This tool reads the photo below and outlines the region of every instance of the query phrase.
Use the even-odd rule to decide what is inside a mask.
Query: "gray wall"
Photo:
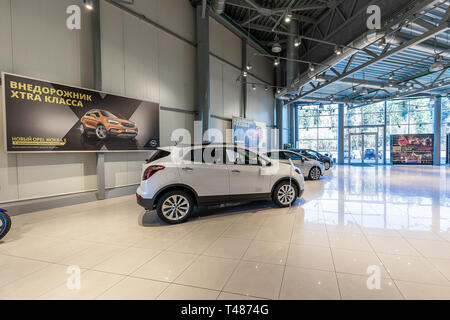
[[[178,128],[193,130],[194,117],[190,112],[195,110],[195,47],[101,0],[101,23],[103,91],[156,102],[165,107],[180,109],[187,112],[161,111],[161,145],[169,145],[172,130]],[[82,31],[69,31],[65,26],[67,5],[82,3],[76,0],[0,0],[0,70],[76,86],[92,87],[92,52],[88,14],[83,8]],[[91,153],[61,154],[5,154],[3,142],[3,126],[0,132],[0,203],[35,198],[96,190],[96,155]],[[130,7],[184,38],[195,43],[195,14],[189,0],[136,0],[134,5]],[[226,118],[239,115],[242,92],[235,82],[240,70],[211,56],[211,114]],[[110,188],[131,185],[139,182],[142,163],[149,153],[109,153],[105,159],[106,186]],[[211,52],[241,69],[241,39],[215,21],[211,20]],[[273,93],[261,90],[249,92],[248,118],[273,124]],[[261,59],[254,72],[259,77],[272,81],[271,71],[273,67],[268,60]],[[232,128],[229,121],[212,118],[212,127],[222,129]],[[1,127],[4,119],[0,119]]]

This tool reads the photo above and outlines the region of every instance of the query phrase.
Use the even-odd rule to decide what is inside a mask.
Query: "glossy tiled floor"
[[[268,202],[235,207],[201,209],[196,217],[183,225],[169,226],[161,224],[153,213],[145,214],[136,204],[133,196],[80,205],[13,217],[13,230],[0,245],[0,299],[285,299],[450,299],[450,168],[382,167],[344,167],[336,168],[319,182],[307,182],[307,192],[292,209],[278,209]],[[67,266],[78,265],[81,269],[81,290],[69,290],[66,285],[69,277]],[[380,273],[380,289],[368,290],[368,266],[378,266]]]

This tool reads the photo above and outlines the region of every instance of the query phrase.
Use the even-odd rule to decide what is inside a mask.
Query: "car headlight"
[[[113,120],[107,120],[108,123],[117,125],[121,124],[117,121]]]

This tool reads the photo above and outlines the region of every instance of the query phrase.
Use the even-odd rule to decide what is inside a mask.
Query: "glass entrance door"
[[[344,154],[345,158],[346,156],[349,164],[357,164],[362,163],[362,144],[363,146],[362,139],[362,135],[360,134],[350,134],[349,139],[349,149],[348,154]]]
[[[348,154],[343,155],[348,158],[348,164],[379,164],[380,156],[378,142],[378,133],[350,133],[348,142],[349,150]]]
[[[376,133],[364,133],[363,136],[363,163],[374,164],[378,164],[378,163],[380,159],[380,154],[378,148],[378,134]]]

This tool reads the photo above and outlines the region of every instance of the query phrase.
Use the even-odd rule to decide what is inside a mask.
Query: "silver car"
[[[289,159],[293,159],[292,160],[295,166],[299,168],[302,172],[303,176],[312,180],[319,180],[325,171],[325,168],[323,163],[316,160],[310,159],[295,152],[288,150],[269,150],[263,154],[269,158],[279,160],[280,162],[289,164],[290,163]]]

